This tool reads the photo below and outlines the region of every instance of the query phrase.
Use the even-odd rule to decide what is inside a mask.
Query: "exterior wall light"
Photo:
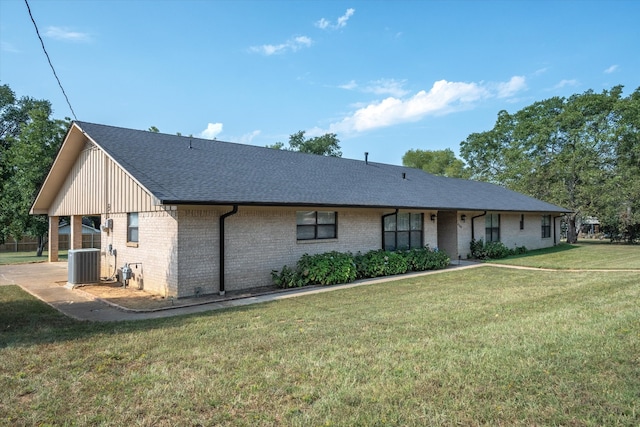
[[[435,222],[436,218],[436,215],[435,214],[431,214],[430,218],[432,222]]]
[[[463,214],[461,216],[461,221],[464,222],[466,221],[466,216],[467,215]]]

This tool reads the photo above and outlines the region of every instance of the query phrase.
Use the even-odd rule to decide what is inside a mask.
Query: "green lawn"
[[[43,252],[42,256],[38,257],[35,251],[31,252],[0,252],[0,265],[17,264],[32,263],[43,262],[47,261],[48,257],[48,251]],[[67,251],[59,251],[59,258],[62,260],[67,258]]]
[[[614,244],[597,241],[583,241],[577,244],[563,244],[546,249],[531,251],[522,255],[516,255],[490,262],[494,263],[534,267],[560,269],[640,269],[640,245]]]
[[[512,270],[487,266],[289,299],[271,303],[170,319],[112,324],[89,324],[67,319],[13,286],[0,287],[0,425],[121,425],[160,426],[189,425],[281,425],[304,426],[359,425],[506,425],[637,426],[640,422],[640,281],[636,272],[559,272]]]

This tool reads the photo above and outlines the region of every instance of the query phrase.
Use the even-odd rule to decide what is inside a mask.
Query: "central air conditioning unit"
[[[99,283],[100,281],[100,260],[101,258],[99,249],[76,249],[68,251],[68,283],[73,285]]]

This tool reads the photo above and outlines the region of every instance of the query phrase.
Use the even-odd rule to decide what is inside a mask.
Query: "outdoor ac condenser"
[[[73,285],[81,284],[98,283],[100,282],[100,249],[76,249],[68,251],[68,282]]]

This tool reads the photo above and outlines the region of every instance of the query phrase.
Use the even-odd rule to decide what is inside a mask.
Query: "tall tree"
[[[615,132],[615,158],[613,166],[608,172],[610,177],[605,184],[595,202],[598,210],[598,217],[604,229],[613,234],[621,236],[630,242],[640,240],[640,87],[628,97],[621,99],[616,105],[616,113],[619,118]]]
[[[617,136],[621,118],[618,107],[623,100],[621,85],[598,94],[590,91],[567,98],[557,97],[537,102],[513,114],[501,110],[493,130],[481,133],[474,133],[461,143],[461,152],[474,178],[493,182],[524,193],[565,207],[573,211],[567,218],[569,242],[575,242],[577,238],[576,220],[585,215],[598,215],[603,189],[615,174]]]
[[[299,131],[289,136],[289,148],[286,148],[282,142],[277,142],[272,145],[267,145],[268,148],[296,151],[312,154],[329,156],[334,157],[341,157],[342,153],[340,150],[339,140],[336,134],[332,133],[328,133],[318,137],[305,138],[305,131]]]
[[[421,169],[432,174],[457,178],[465,178],[467,175],[465,168],[464,162],[456,157],[454,152],[450,149],[438,150],[427,150],[413,149],[406,152],[402,159],[403,165],[409,167]]]
[[[39,238],[38,254],[41,255],[48,227],[46,216],[30,216],[29,211],[37,193],[45,178],[64,136],[68,122],[51,119],[52,110],[49,102],[42,100],[37,101],[30,98],[16,99],[14,95],[12,103],[3,106],[2,110],[11,112],[10,116],[2,116],[2,129],[9,129],[2,137],[2,150],[0,154],[0,166],[2,170],[2,180],[0,184],[0,240],[10,236],[19,240],[23,235]],[[4,99],[11,102],[11,96]],[[2,89],[8,89],[7,85]]]

